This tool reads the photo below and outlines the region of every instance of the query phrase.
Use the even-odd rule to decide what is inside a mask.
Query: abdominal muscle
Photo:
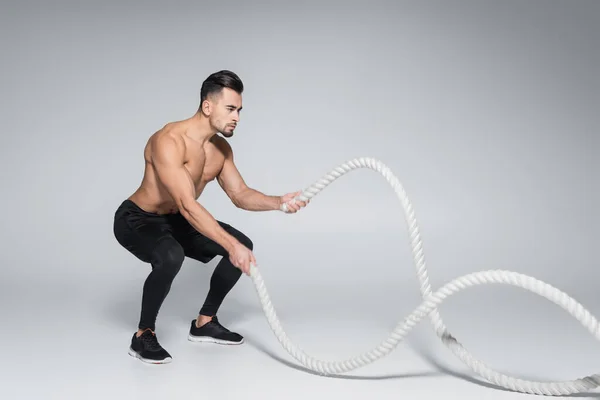
[[[152,166],[147,163],[143,181],[139,187],[128,199],[132,201],[146,212],[161,214],[174,214],[180,212],[177,206],[167,191],[160,184],[155,177],[155,173]],[[196,185],[195,198],[198,199],[206,186],[206,182],[200,182]]]

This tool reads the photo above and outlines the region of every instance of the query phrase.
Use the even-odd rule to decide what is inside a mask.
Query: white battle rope
[[[448,348],[473,371],[492,383],[514,391],[542,395],[566,395],[591,390],[600,385],[600,374],[596,374],[576,380],[559,382],[540,382],[518,379],[496,372],[472,356],[447,330],[436,308],[443,300],[465,288],[486,283],[497,283],[517,286],[544,297],[566,310],[594,335],[600,341],[600,329],[598,321],[580,304],[565,293],[542,281],[519,273],[503,270],[490,270],[472,273],[452,280],[436,291],[432,292],[425,264],[422,243],[412,206],[401,184],[388,167],[376,159],[363,157],[347,161],[335,168],[304,191],[297,199],[304,201],[309,200],[335,180],[350,171],[359,168],[368,168],[379,172],[393,188],[402,203],[410,235],[410,242],[421,290],[423,301],[412,313],[397,325],[388,338],[370,351],[349,359],[335,362],[319,360],[308,355],[291,342],[283,330],[269,297],[262,277],[257,267],[252,264],[250,273],[264,311],[273,332],[286,351],[303,365],[311,370],[324,375],[350,371],[373,362],[390,353],[418,322],[429,314],[437,335]],[[282,207],[282,211],[287,211],[287,207]]]

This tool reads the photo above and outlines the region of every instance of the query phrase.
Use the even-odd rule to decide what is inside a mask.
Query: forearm
[[[181,214],[198,232],[211,239],[223,247],[227,252],[231,252],[234,246],[238,243],[237,239],[224,230],[216,220],[201,204],[196,201],[191,201],[183,207],[181,207]]]
[[[246,188],[244,191],[237,195],[233,202],[238,208],[250,211],[269,211],[278,210],[281,205],[281,196],[274,196],[266,195],[252,188]]]

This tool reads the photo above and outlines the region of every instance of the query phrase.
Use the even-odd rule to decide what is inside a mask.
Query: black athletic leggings
[[[178,273],[186,256],[204,263],[211,261],[216,256],[222,256],[211,277],[209,290],[199,314],[212,316],[216,314],[224,299],[239,279],[242,272],[230,262],[228,254],[222,246],[201,234],[180,214],[161,215],[145,211],[129,200],[124,200],[114,214],[114,236],[120,244],[139,259],[150,264],[152,269],[145,281],[143,289],[141,312],[138,329],[154,329],[159,310],[171,287],[173,280]],[[253,243],[247,236],[226,223],[219,221],[220,226],[252,251]]]

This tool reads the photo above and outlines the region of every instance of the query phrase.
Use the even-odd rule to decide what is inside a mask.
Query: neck
[[[208,118],[204,117],[202,113],[199,111],[187,120],[188,124],[188,128],[186,132],[186,135],[194,140],[204,143],[210,140],[217,132],[215,129],[211,127]]]

